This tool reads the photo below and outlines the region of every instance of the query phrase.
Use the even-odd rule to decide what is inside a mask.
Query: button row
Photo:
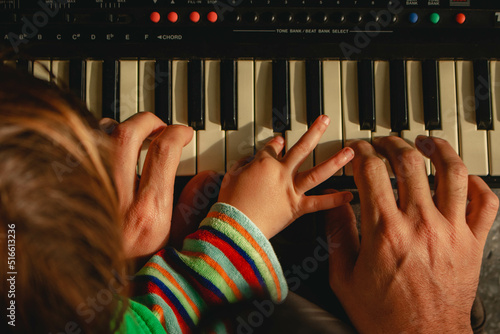
[[[284,23],[289,23],[293,22],[300,23],[308,23],[312,21],[319,23],[324,23],[328,21],[335,23],[341,23],[348,22],[358,24],[364,21],[367,22],[373,21],[378,22],[380,18],[371,14],[363,15],[358,12],[352,12],[346,15],[341,12],[336,12],[329,15],[323,12],[318,12],[313,14],[306,12],[301,12],[294,14],[287,12],[282,12],[278,14],[267,12],[260,14],[256,12],[248,12],[241,14],[234,11],[226,15],[219,20],[217,13],[211,10],[206,16],[207,21],[213,23],[226,20],[234,23],[242,21],[249,23],[254,23],[260,21],[267,23],[273,23],[277,21]],[[197,11],[192,11],[188,17],[189,21],[196,23],[200,22],[201,18],[201,14]],[[437,24],[441,21],[441,17],[439,13],[434,12],[427,17],[430,23]],[[179,14],[174,11],[167,13],[167,20],[172,23],[179,22]],[[419,13],[411,12],[407,18],[410,23],[415,24],[420,21]],[[151,22],[158,23],[161,21],[161,14],[158,12],[152,12],[150,15]],[[455,17],[455,22],[463,25],[466,21],[466,15],[462,13],[458,13]],[[399,19],[394,14],[391,19],[393,24]]]
[[[201,17],[200,13],[196,11],[192,11],[188,16],[190,21],[194,23],[198,23],[201,19]],[[179,16],[177,12],[173,11],[167,14],[167,20],[172,23],[176,23],[179,19]],[[218,18],[218,14],[213,11],[212,11],[208,13],[206,17],[209,22],[213,23],[217,22]],[[158,12],[153,12],[150,14],[150,18],[151,22],[155,23],[159,23],[161,20],[161,14]]]
[[[435,12],[430,14],[428,18],[430,22],[434,24],[438,24],[441,20],[441,16],[437,13],[436,14]],[[464,24],[466,21],[466,15],[462,13],[458,13],[455,17],[455,22],[459,24]],[[409,22],[413,24],[419,22],[420,18],[418,14],[414,12],[408,16],[408,18]]]
[[[341,23],[348,22],[357,24],[362,22],[379,21],[379,17],[369,14],[364,16],[356,12],[349,13],[347,16],[340,12],[336,12],[329,15],[323,12],[312,13],[304,12],[300,12],[295,14],[288,12],[282,12],[277,14],[270,12],[265,12],[260,14],[256,12],[248,12],[242,13],[232,12],[220,18],[220,20],[216,12],[212,11],[206,15],[206,20],[213,23],[220,21],[238,22],[243,21],[250,23],[254,23],[260,21],[267,23],[273,23],[277,21],[284,23],[289,23],[293,22],[302,23],[307,23],[313,21],[319,23],[324,23],[328,21],[335,23]],[[196,23],[201,20],[201,14],[197,11],[191,11],[188,16],[189,21]],[[174,11],[167,13],[167,20],[172,23],[179,22],[179,14]],[[158,23],[162,20],[160,12],[152,12],[150,15],[150,21],[154,23]],[[393,23],[397,21],[397,17],[393,15],[392,20]]]

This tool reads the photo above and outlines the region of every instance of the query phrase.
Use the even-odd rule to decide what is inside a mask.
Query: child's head
[[[121,278],[125,274],[116,191],[110,176],[110,168],[106,153],[108,141],[98,129],[97,123],[79,102],[47,84],[0,66],[0,246],[2,278],[3,311],[15,303],[15,327],[8,326],[11,332],[77,333],[79,327],[85,332],[103,333],[109,331],[111,319],[116,318],[120,308],[117,293],[125,288]],[[17,273],[15,280],[7,281],[12,271]],[[9,254],[13,258],[15,262],[8,262]]]

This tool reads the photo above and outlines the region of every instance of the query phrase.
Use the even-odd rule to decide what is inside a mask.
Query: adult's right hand
[[[361,208],[361,242],[359,238],[354,214],[349,204],[327,211],[327,233],[334,248],[330,258],[330,285],[341,302],[357,330],[362,333],[471,333],[470,314],[478,283],[483,250],[488,233],[495,218],[499,203],[498,199],[478,176],[469,176],[465,165],[446,141],[437,138],[419,137],[416,142],[418,148],[425,155],[430,158],[436,169],[436,189],[433,197],[429,186],[423,157],[418,151],[398,137],[386,137],[374,141],[373,147],[365,141],[357,141],[350,144],[356,153],[353,162],[354,178],[359,191]],[[397,178],[399,198],[396,202],[385,163],[377,156],[377,152],[388,159]]]
[[[101,127],[109,128],[112,148],[111,152],[112,170],[117,190],[123,221],[122,227],[125,252],[126,257],[136,259],[151,256],[167,244],[170,234],[173,205],[175,174],[181,157],[182,148],[190,142],[194,133],[192,128],[179,125],[167,125],[152,113],[142,112],[134,115],[120,124],[110,119],[101,119]],[[145,161],[141,178],[137,177],[137,167],[139,154],[144,142],[149,138],[151,142]]]

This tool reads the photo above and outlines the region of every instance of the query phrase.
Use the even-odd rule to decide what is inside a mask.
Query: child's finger
[[[319,165],[305,172],[298,173],[295,178],[295,187],[300,193],[304,193],[309,190],[325,181],[329,178],[341,168],[354,158],[354,149],[347,147],[342,150]]]
[[[249,156],[242,158],[237,161],[233,164],[228,172],[229,173],[235,173],[239,168],[243,167],[252,161],[255,158],[252,156]]]
[[[285,141],[284,141],[283,137],[279,136],[278,136],[271,139],[271,140],[257,153],[261,155],[263,154],[267,154],[274,158],[277,158],[281,152],[283,150]]]
[[[349,202],[354,198],[351,192],[346,191],[337,193],[313,196],[303,196],[300,204],[299,205],[301,211],[300,214],[303,215],[309,213],[326,210],[341,206]]]
[[[287,166],[295,171],[299,168],[302,163],[313,150],[315,148],[324,132],[325,132],[329,124],[330,121],[327,115],[322,115],[316,119],[309,129],[291,149],[284,155],[283,161]]]

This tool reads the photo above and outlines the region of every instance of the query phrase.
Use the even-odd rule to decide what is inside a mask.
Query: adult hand
[[[359,191],[361,208],[361,241],[359,240],[354,213],[349,205],[331,210],[327,213],[327,232],[334,248],[330,258],[330,285],[344,307],[357,330],[362,333],[471,333],[470,312],[477,289],[483,250],[487,236],[498,210],[498,199],[478,176],[469,176],[465,165],[446,141],[437,138],[417,137],[416,145],[423,154],[430,158],[436,169],[436,189],[432,197],[422,155],[403,140],[395,136],[374,140],[373,147],[365,141],[357,141],[350,144],[356,153],[353,162],[354,178]],[[395,199],[386,167],[377,152],[388,159],[397,178],[399,201]]]
[[[192,140],[193,130],[185,126],[175,125],[168,126],[150,112],[143,112],[135,115],[120,124],[110,119],[101,119],[101,127],[112,127],[111,138],[113,147],[111,151],[113,164],[113,173],[118,193],[120,205],[120,210],[123,215],[123,234],[126,257],[135,258],[149,256],[165,246],[169,238],[171,224],[175,175],[180,159],[182,148]],[[148,138],[151,142],[144,164],[141,179],[137,175],[138,158],[143,144]]]
[[[267,238],[271,238],[300,216],[307,213],[329,209],[349,202],[352,198],[352,194],[348,192],[316,196],[306,196],[305,192],[322,183],[352,159],[353,151],[349,148],[344,149],[323,163],[309,170],[302,172],[298,172],[299,167],[315,147],[328,126],[329,118],[321,115],[295,145],[281,159],[279,156],[284,146],[284,141],[282,137],[277,137],[271,140],[262,150],[258,152],[253,160],[247,164],[242,161],[234,166],[226,175],[223,180],[218,200],[236,207],[252,220]]]

